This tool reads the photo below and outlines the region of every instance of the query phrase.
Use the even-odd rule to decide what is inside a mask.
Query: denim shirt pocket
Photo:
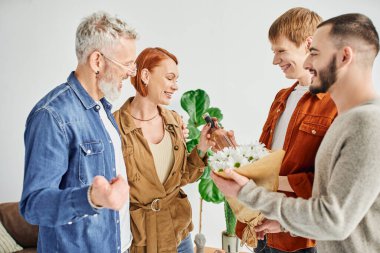
[[[82,184],[86,185],[90,184],[95,176],[99,175],[104,176],[105,174],[104,147],[103,143],[100,139],[99,141],[88,142],[80,144],[79,179]]]

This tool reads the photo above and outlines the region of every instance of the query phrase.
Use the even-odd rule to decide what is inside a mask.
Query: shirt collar
[[[287,89],[287,91],[283,93],[281,97],[279,98],[281,102],[285,104],[285,102],[290,95],[290,94],[295,88],[299,83],[298,81],[294,83],[291,87]],[[323,99],[326,95],[326,93],[319,93],[315,95],[319,100]],[[307,93],[311,95],[312,97],[313,95],[309,92],[311,91],[307,91]]]
[[[70,86],[83,105],[86,109],[90,109],[96,106],[97,104],[94,99],[90,96],[76,77],[74,71],[72,71],[67,80],[68,85]]]
[[[111,111],[112,107],[112,105],[109,101],[108,103],[108,100],[104,97],[100,99],[100,101],[103,105],[105,109]]]
[[[326,95],[326,93],[319,93],[315,95],[320,99],[320,100],[324,98]]]

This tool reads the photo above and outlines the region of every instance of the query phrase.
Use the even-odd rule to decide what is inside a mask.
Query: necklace
[[[159,114],[158,112],[156,115],[151,118],[147,119],[141,119],[136,117],[131,114],[130,114],[132,118],[133,118],[139,121],[150,121],[156,118]]]

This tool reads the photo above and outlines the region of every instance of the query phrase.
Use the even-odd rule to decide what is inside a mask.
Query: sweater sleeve
[[[326,182],[326,189],[324,193],[313,197],[307,200],[300,198],[288,198],[279,193],[269,192],[258,186],[251,180],[240,192],[238,198],[255,210],[261,210],[267,218],[277,220],[289,231],[299,236],[321,240],[343,240],[349,236],[365,216],[380,194],[380,185],[377,178],[380,173],[380,158],[379,154],[380,133],[377,129],[378,121],[366,114],[362,117],[349,124],[350,129],[335,147],[333,154],[327,154],[335,158],[330,163],[333,168],[316,168],[316,170],[329,170],[330,180]]]

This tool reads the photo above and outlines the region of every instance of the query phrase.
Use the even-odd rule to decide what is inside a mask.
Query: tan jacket
[[[207,157],[202,160],[198,155],[196,148],[188,155],[181,128],[179,124],[180,118],[178,114],[159,106],[160,116],[161,114],[166,129],[170,134],[173,146],[174,158],[174,165],[166,181],[162,184],[159,179],[154,165],[154,161],[147,142],[143,135],[141,128],[136,127],[132,118],[129,113],[130,104],[133,98],[129,98],[125,104],[117,111],[113,114],[119,127],[122,139],[123,152],[130,188],[130,202],[131,228],[133,236],[133,241],[130,249],[132,253],[152,253],[177,252],[177,247],[182,240],[187,237],[193,228],[191,207],[187,196],[180,187],[190,183],[194,182],[201,176],[206,165]]]

